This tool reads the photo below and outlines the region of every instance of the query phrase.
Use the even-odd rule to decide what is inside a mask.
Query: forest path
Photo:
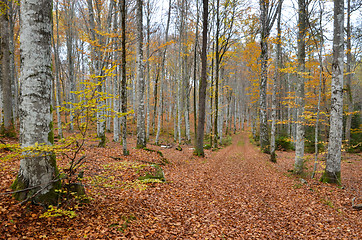
[[[252,238],[263,239],[326,239],[341,238],[356,239],[361,238],[361,217],[357,214],[350,214],[347,209],[340,209],[333,205],[333,189],[338,192],[339,188],[333,188],[325,195],[320,184],[303,184],[297,178],[279,170],[274,164],[268,161],[268,155],[260,153],[258,149],[250,143],[247,134],[243,133],[233,137],[233,144],[216,152],[208,152],[206,159],[193,157],[191,148],[176,154],[174,150],[164,151],[165,156],[174,163],[165,168],[166,179],[169,183],[161,187],[156,187],[137,197],[136,201],[129,202],[138,213],[137,220],[130,225],[128,237],[139,237],[149,239],[248,239]]]

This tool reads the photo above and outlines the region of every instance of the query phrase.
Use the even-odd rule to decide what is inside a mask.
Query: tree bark
[[[195,154],[199,156],[204,156],[203,144],[204,142],[204,136],[205,114],[205,106],[207,81],[207,57],[206,53],[207,43],[208,21],[208,0],[203,0],[203,34],[202,43],[201,62],[202,66],[201,67],[201,74],[199,94],[199,112],[197,128],[197,139],[195,149]]]
[[[69,98],[70,106],[69,104],[70,116],[70,124],[69,126],[71,131],[75,130],[74,129],[74,111],[71,109],[74,109],[75,100],[75,96],[74,91],[77,89],[75,89],[74,66],[74,52],[73,48],[74,42],[74,25],[73,21],[74,15],[74,7],[75,1],[73,1],[67,0],[65,11],[66,17],[66,44],[67,50],[68,78],[69,94]]]
[[[343,129],[343,90],[344,48],[344,0],[334,0],[334,22],[333,45],[332,79],[331,90],[331,101],[330,124],[329,138],[328,151],[325,171],[322,177],[322,182],[337,183],[341,184],[341,152]]]
[[[194,121],[194,126],[195,138],[195,142],[197,138],[197,110],[196,106],[197,102],[196,100],[197,96],[196,88],[197,84],[196,78],[197,70],[197,51],[198,43],[199,25],[199,2],[200,1],[196,0],[196,9],[197,13],[196,26],[195,40],[194,49],[194,59],[193,64],[194,62],[193,80],[193,103]]]
[[[307,8],[305,0],[298,0],[298,36],[298,79],[296,93],[297,114],[296,133],[295,158],[294,171],[297,175],[303,172],[304,158],[304,137],[305,131],[304,126],[305,122],[304,113],[304,107],[305,103],[304,100],[305,96],[304,92],[304,88],[305,60],[305,42],[307,14]]]
[[[113,86],[114,93],[113,106],[115,114],[114,116],[113,125],[113,141],[118,142],[119,142],[120,128],[120,119],[119,114],[121,110],[121,102],[120,91],[121,93],[120,85],[120,81],[119,81],[121,73],[121,64],[119,60],[120,58],[119,49],[118,36],[114,38],[115,59],[116,58],[115,62],[116,62],[118,66],[116,68],[116,76],[114,76],[114,88]],[[113,32],[114,34],[118,34],[118,10],[115,6],[116,10],[114,14],[113,27]],[[116,4],[116,0],[112,0],[115,4]],[[119,7],[122,4],[120,3]]]
[[[137,17],[136,15],[137,21],[137,100],[138,104],[137,115],[137,148],[142,148],[146,147],[146,141],[145,122],[144,99],[144,92],[145,84],[144,75],[143,52],[143,0],[137,0]]]
[[[220,20],[219,11],[220,1],[216,0],[216,25],[215,46],[215,97],[215,102],[214,100],[215,105],[214,126],[214,135],[213,148],[217,148],[219,136],[218,138],[218,130],[219,100],[219,73],[220,59],[219,44]]]
[[[346,98],[347,100],[348,112],[346,120],[345,131],[345,139],[348,145],[350,144],[350,137],[352,118],[353,114],[350,113],[354,111],[352,93],[351,82],[353,74],[351,70],[352,59],[351,46],[351,25],[350,21],[351,15],[351,0],[348,0],[347,3],[348,3],[347,10],[347,25],[346,29],[347,37],[347,61],[346,68],[347,66],[346,83],[346,93],[347,97]]]
[[[147,141],[149,139],[150,127],[150,101],[151,97],[150,88],[150,65],[149,61],[150,55],[150,31],[151,11],[150,4],[150,0],[147,0],[146,15],[146,33],[147,31],[146,40],[147,38],[146,51],[147,61],[146,65],[147,87],[147,94],[146,113],[146,137]],[[157,92],[156,90],[156,94],[157,96]]]
[[[121,65],[122,63],[121,72],[121,106],[121,110],[124,115],[121,120],[122,128],[122,137],[123,155],[129,155],[129,152],[127,148],[127,114],[126,116],[127,110],[127,85],[126,64],[126,16],[127,12],[126,7],[126,2],[125,0],[121,0],[121,34],[121,44],[122,48],[121,59],[122,60]]]
[[[260,145],[262,152],[269,152],[268,147],[269,143],[268,138],[267,115],[266,102],[266,93],[267,83],[268,65],[267,67],[268,59],[268,44],[267,42],[269,35],[267,19],[268,19],[267,13],[269,4],[267,0],[260,0],[260,8],[261,14],[260,16],[262,28],[261,31],[261,40],[260,44],[261,48],[261,57],[260,55],[261,63],[261,73],[259,93],[260,123]]]
[[[60,73],[59,66],[60,68],[59,53],[59,17],[58,2],[57,0],[56,7],[56,16],[55,14],[56,20],[56,32],[57,40],[55,44],[54,37],[54,33],[53,36],[53,43],[55,63],[55,77],[56,85],[55,83],[56,90],[55,94],[56,104],[57,124],[58,130],[58,138],[63,138],[62,125],[62,123],[60,109],[62,105],[61,99],[60,80]]]
[[[12,80],[10,77],[10,53],[9,38],[10,40],[9,31],[9,13],[8,9],[9,4],[8,0],[4,0],[2,4],[0,5],[1,13],[0,17],[1,21],[1,40],[2,72],[2,80],[3,108],[3,112],[4,120],[3,125],[4,127],[3,132],[6,136],[10,136],[16,133],[14,132],[13,119],[12,90],[11,88],[12,84]]]
[[[12,92],[13,114],[13,122],[16,123],[16,119],[18,119],[19,103],[18,104],[19,98],[19,82],[18,82],[16,66],[15,61],[15,51],[16,51],[14,38],[15,39],[17,39],[17,36],[14,36],[14,30],[15,26],[16,18],[19,12],[19,5],[14,1],[10,1],[9,12],[9,40],[10,62],[10,78],[12,82]]]
[[[276,126],[276,115],[277,101],[276,96],[277,82],[280,82],[280,78],[281,74],[280,70],[281,66],[281,14],[282,4],[280,3],[278,7],[277,31],[277,36],[276,57],[276,63],[274,80],[273,84],[272,97],[272,114],[271,119],[272,117],[271,134],[270,149],[271,159],[270,157],[271,162],[276,162],[276,153],[275,155],[276,148],[275,144]]]
[[[40,0],[36,1],[26,0],[21,0],[20,40],[21,58],[22,56],[21,80],[22,84],[21,88],[20,111],[20,142],[22,147],[28,147],[36,145],[51,145],[53,141],[52,136],[52,116],[50,110],[51,96],[51,84],[52,78],[51,65],[52,1],[48,0]],[[55,204],[57,200],[57,195],[55,190],[60,187],[60,182],[55,157],[52,153],[46,152],[40,150],[37,152],[23,152],[24,157],[20,162],[20,169],[17,178],[11,187],[15,190],[21,190],[27,188],[33,188],[32,190],[20,192],[14,195],[19,200],[24,200],[32,198],[33,201],[44,205]]]

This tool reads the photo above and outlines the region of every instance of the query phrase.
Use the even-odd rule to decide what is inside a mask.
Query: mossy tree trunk
[[[322,177],[322,182],[336,183],[340,183],[341,169],[341,152],[343,129],[343,80],[344,58],[344,0],[334,0],[334,26],[333,49],[332,77],[331,92],[331,103],[330,124],[329,141],[327,158],[325,171]]]
[[[51,62],[52,1],[48,0],[31,1],[23,0],[21,4],[20,46],[22,62],[21,73],[21,79],[20,118],[20,143],[23,148],[38,145],[51,145],[53,140],[51,106],[51,83],[52,79]],[[58,179],[58,171],[54,154],[44,151],[41,146],[37,151],[31,151],[23,152],[24,157],[20,162],[20,167],[18,175],[12,186],[14,190],[19,191],[14,196],[19,200],[33,199],[32,201],[40,204],[47,205],[56,203],[57,199],[56,189],[60,187],[60,182]]]

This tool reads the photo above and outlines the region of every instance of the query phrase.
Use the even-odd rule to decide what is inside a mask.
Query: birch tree
[[[20,38],[20,46],[22,62],[21,73],[21,87],[20,110],[19,114],[20,120],[20,142],[22,148],[38,145],[51,145],[53,141],[52,136],[52,116],[50,111],[51,95],[51,83],[52,79],[51,64],[52,1],[48,0],[21,0],[21,7]],[[55,203],[57,199],[55,191],[60,185],[55,156],[48,152],[42,150],[32,151],[23,151],[23,158],[20,162],[20,169],[17,178],[11,187],[15,190],[25,190],[14,194],[18,200],[27,200],[31,199],[37,203],[46,205]]]
[[[331,87],[331,101],[330,124],[329,138],[328,151],[325,170],[322,177],[322,182],[336,183],[340,183],[341,173],[341,152],[343,129],[343,81],[344,59],[344,0],[334,0],[334,21],[333,44],[332,80]]]

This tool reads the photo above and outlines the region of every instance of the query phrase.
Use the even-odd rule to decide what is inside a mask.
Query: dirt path
[[[251,144],[245,134],[235,136],[232,145],[213,153],[209,153],[205,160],[193,157],[190,150],[186,150],[176,156],[174,151],[165,152],[166,157],[173,160],[174,164],[165,169],[166,179],[171,182],[161,189],[157,187],[140,196],[135,202],[129,202],[139,214],[139,220],[129,226],[127,237],[154,239],[292,239],[356,239],[361,239],[361,216],[356,212],[351,210],[348,204],[337,206],[332,205],[335,193],[343,194],[342,190],[334,187],[329,188],[326,197],[325,185],[316,183],[304,184],[299,182],[297,178],[278,172],[276,167],[267,161],[267,155],[262,154]]]

